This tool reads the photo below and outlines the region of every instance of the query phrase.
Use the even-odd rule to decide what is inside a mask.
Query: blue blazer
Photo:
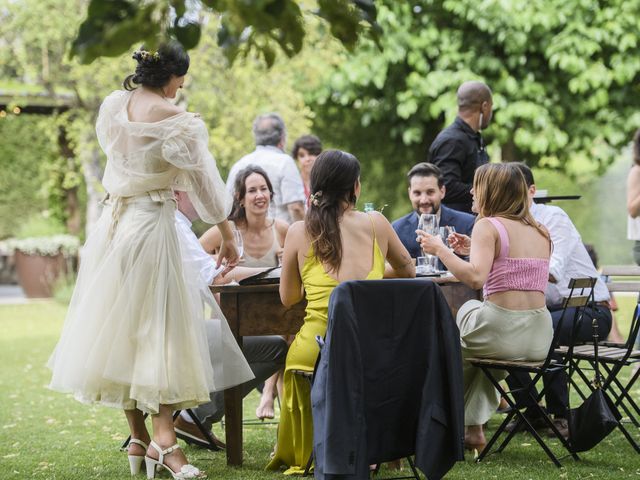
[[[418,215],[414,211],[394,221],[392,225],[404,246],[406,247],[411,257],[416,258],[423,255],[419,245],[416,240],[416,232],[418,221]],[[441,211],[440,226],[451,226],[455,227],[457,233],[470,235],[475,221],[475,216],[467,213],[451,209],[441,204]]]

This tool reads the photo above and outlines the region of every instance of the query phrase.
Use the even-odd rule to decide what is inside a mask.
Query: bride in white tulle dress
[[[144,458],[148,474],[155,474],[157,466],[167,468],[174,478],[196,478],[202,475],[177,448],[172,418],[172,411],[209,402],[209,393],[242,383],[254,376],[238,350],[225,367],[212,368],[204,325],[204,309],[199,293],[187,288],[199,274],[182,261],[174,219],[176,207],[172,187],[187,192],[201,219],[219,227],[226,237],[219,257],[230,269],[238,262],[238,252],[226,219],[232,204],[209,150],[207,128],[198,115],[184,111],[168,102],[182,86],[190,59],[178,44],[167,44],[155,52],[139,51],[134,54],[137,64],[136,73],[125,80],[126,91],[115,91],[105,99],[100,109],[96,127],[99,142],[108,159],[103,181],[108,196],[100,219],[88,238],[83,251],[78,279],[59,342],[49,362],[53,373],[50,388],[69,393],[82,402],[97,403],[124,409],[133,438],[128,451],[132,475],[138,472]],[[143,419],[143,411],[152,415],[153,439],[149,435]],[[213,317],[224,318],[218,309]]]

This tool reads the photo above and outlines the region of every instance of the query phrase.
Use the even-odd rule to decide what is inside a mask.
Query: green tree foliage
[[[306,20],[312,25],[307,36],[307,44],[298,56],[291,59],[278,58],[270,69],[256,54],[236,60],[230,67],[224,54],[216,44],[215,35],[217,28],[214,18],[210,18],[203,30],[202,41],[191,53],[191,67],[185,92],[189,105],[203,116],[210,128],[211,149],[223,174],[227,173],[232,164],[255,148],[251,129],[253,120],[258,114],[275,111],[282,116],[287,127],[289,148],[297,137],[311,131],[314,113],[305,103],[304,91],[320,88],[326,74],[323,70],[344,51],[337,42],[327,39],[325,25],[310,15]]]
[[[118,56],[128,51],[133,44],[144,43],[153,48],[160,42],[174,36],[188,49],[196,48],[201,38],[203,6],[220,17],[217,33],[217,43],[232,62],[240,52],[258,51],[268,66],[274,65],[277,47],[290,58],[301,51],[305,34],[305,26],[302,2],[291,0],[257,0],[247,1],[225,0],[203,0],[199,2],[188,0],[150,0],[143,2],[131,0],[90,0],[87,10],[87,17],[81,25],[70,52],[78,57],[82,63],[89,63],[101,56]],[[373,0],[317,0],[314,13],[328,21],[331,27],[331,34],[350,49],[355,45],[360,34],[366,31],[377,42],[380,29],[376,23],[376,10]]]
[[[49,140],[48,148],[56,149],[57,135],[63,129],[74,156],[70,158],[59,151],[55,158],[42,157],[45,195],[50,199],[50,210],[67,220],[69,208],[67,193],[76,188],[81,202],[86,196],[88,223],[92,223],[98,214],[97,203],[104,193],[100,185],[105,159],[95,139],[95,121],[100,103],[107,94],[120,87],[123,78],[134,70],[135,63],[131,58],[131,52],[118,58],[99,58],[90,65],[82,65],[75,59],[69,59],[65,51],[75,32],[73,26],[81,23],[80,13],[86,2],[79,0],[26,0],[1,4],[0,12],[5,13],[7,49],[0,48],[0,58],[7,59],[0,69],[7,77],[23,80],[25,90],[35,85],[46,88],[48,92],[72,94],[72,107],[63,114],[47,117],[39,125],[39,135]],[[211,149],[224,176],[232,163],[255,148],[250,127],[256,115],[270,111],[278,111],[286,121],[290,140],[310,131],[314,113],[305,104],[302,93],[303,87],[316,88],[321,81],[320,69],[325,66],[334,52],[343,49],[336,41],[319,40],[328,35],[326,23],[311,15],[306,17],[313,28],[307,39],[321,45],[319,54],[306,48],[301,55],[289,60],[278,58],[269,70],[256,51],[236,60],[232,68],[216,42],[219,18],[208,13],[203,19],[203,37],[197,48],[191,51],[192,60],[186,86],[179,100],[187,109],[201,113],[209,127]]]
[[[318,125],[325,137],[333,138],[335,121],[348,115],[353,121],[336,132],[341,144],[361,155],[364,162],[387,167],[373,168],[375,186],[381,186],[379,199],[387,201],[398,193],[399,175],[381,176],[382,170],[404,172],[415,162],[425,160],[428,146],[437,133],[455,117],[455,91],[461,82],[472,79],[481,79],[492,86],[496,110],[494,121],[484,136],[492,143],[493,160],[523,160],[529,163],[581,175],[602,172],[640,124],[640,48],[637,30],[640,3],[621,0],[602,2],[595,0],[520,0],[479,2],[475,0],[418,0],[410,2],[378,1],[378,21],[383,29],[382,52],[370,41],[363,40],[361,46],[338,67],[326,87],[310,94],[308,99],[321,121]]]
[[[48,176],[48,172],[44,171],[43,165],[56,162],[58,152],[52,146],[48,138],[44,135],[40,119],[23,115],[9,115],[0,119],[0,162],[0,229],[0,239],[14,235],[24,223],[28,221],[31,215],[47,211],[49,203],[46,192],[41,188]],[[46,158],[50,162],[43,162]]]

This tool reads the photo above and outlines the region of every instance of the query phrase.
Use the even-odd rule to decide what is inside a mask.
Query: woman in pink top
[[[424,251],[436,255],[459,280],[475,289],[484,288],[484,302],[473,300],[465,303],[458,312],[456,321],[460,330],[463,358],[482,357],[515,360],[541,360],[545,358],[553,336],[551,316],[546,307],[544,293],[547,282],[551,243],[548,231],[533,219],[528,207],[527,187],[521,171],[513,164],[486,164],[476,171],[473,185],[474,209],[479,215],[470,238],[456,233],[450,237],[451,250],[444,245],[440,238],[418,230],[419,240]],[[499,403],[498,392],[480,370],[463,361],[465,408],[465,446],[481,450],[486,442],[482,426],[492,415]],[[470,262],[460,259],[456,254],[470,254]]]

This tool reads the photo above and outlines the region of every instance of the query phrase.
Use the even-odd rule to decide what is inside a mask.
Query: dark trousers
[[[288,346],[286,341],[280,336],[243,337],[243,352],[255,378],[241,385],[243,398],[257,386],[276,372],[284,367]],[[199,420],[209,429],[213,423],[219,422],[224,415],[224,391],[210,393],[210,402],[198,406],[194,411]]]
[[[552,375],[544,375],[543,380],[545,387],[545,400],[548,413],[553,414],[558,417],[567,418],[567,412],[569,407],[568,376],[564,370]],[[587,307],[584,311],[583,316],[576,333],[576,342],[587,342],[593,340],[593,330],[592,323],[593,319],[597,319],[599,339],[604,340],[608,336],[612,323],[611,311],[605,307],[594,304],[593,308]],[[559,334],[560,345],[568,345],[571,338],[575,308],[568,308]],[[510,389],[515,389],[530,382],[529,374],[522,372],[515,372],[506,378],[507,383]],[[522,392],[515,392],[514,396],[519,407],[531,407],[534,402],[532,398]],[[562,309],[550,309],[555,331],[562,314]],[[535,395],[537,391],[531,392]]]

